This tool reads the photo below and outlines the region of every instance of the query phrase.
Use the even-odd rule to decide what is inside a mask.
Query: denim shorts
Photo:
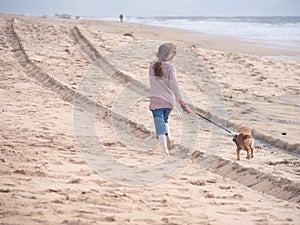
[[[155,128],[157,137],[162,134],[168,134],[168,132],[165,124],[168,123],[168,118],[172,110],[172,108],[162,108],[158,109],[152,110],[151,109],[154,120]]]

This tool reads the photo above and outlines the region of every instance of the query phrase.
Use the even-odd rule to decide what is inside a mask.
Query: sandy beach
[[[300,224],[300,145],[299,141],[300,85],[300,61],[277,59],[269,56],[300,56],[299,52],[271,48],[241,41],[182,30],[123,22],[32,17],[0,14],[0,60],[1,78],[0,119],[1,123],[0,138],[0,224],[79,224],[208,224],[212,225],[227,224],[261,224]],[[241,160],[237,161],[232,135],[194,114],[186,115],[176,108],[170,118],[171,132],[174,145],[170,157],[166,158],[157,144],[151,113],[148,109],[149,82],[148,77],[148,65],[154,59],[159,43],[172,42],[177,44],[178,51],[175,61],[179,83],[186,98],[192,109],[232,131],[243,125],[251,127],[255,140],[254,158],[247,161],[245,152],[241,152]]]

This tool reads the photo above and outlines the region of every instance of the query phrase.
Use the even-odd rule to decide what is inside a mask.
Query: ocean
[[[221,36],[238,38],[246,41],[259,43],[264,45],[287,50],[295,50],[300,51],[300,17],[125,17],[124,21],[153,25],[163,26],[183,29],[215,35]],[[96,19],[107,20],[118,20],[118,17],[104,17]]]

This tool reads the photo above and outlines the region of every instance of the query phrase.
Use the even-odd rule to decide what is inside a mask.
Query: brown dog
[[[249,127],[243,126],[238,129],[238,134],[233,137],[233,141],[236,143],[237,149],[236,148],[237,156],[237,160],[240,160],[240,150],[244,149],[245,150],[247,151],[247,155],[246,158],[248,159],[253,158],[254,139],[253,139],[252,135],[251,130]]]

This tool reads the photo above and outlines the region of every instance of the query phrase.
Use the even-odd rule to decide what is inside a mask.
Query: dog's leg
[[[250,146],[251,152],[251,158],[253,158],[253,146]]]
[[[246,147],[247,154],[246,159],[250,159],[250,151],[251,151],[250,147]]]
[[[254,139],[253,139],[250,147],[251,149],[251,158],[255,157],[253,156],[254,146]]]
[[[240,150],[242,149],[238,148],[237,149],[236,151],[237,155],[237,160],[240,160]]]

